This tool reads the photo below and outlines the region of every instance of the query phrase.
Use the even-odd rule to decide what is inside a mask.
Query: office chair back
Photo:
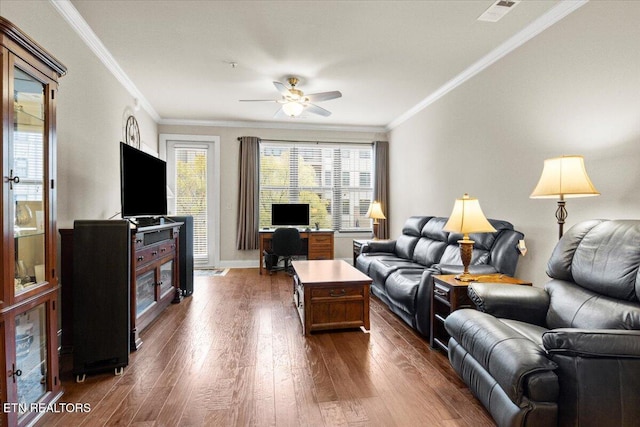
[[[291,257],[292,255],[296,255],[300,253],[301,245],[301,240],[299,231],[295,228],[276,228],[272,237],[272,249],[275,254],[282,257]]]

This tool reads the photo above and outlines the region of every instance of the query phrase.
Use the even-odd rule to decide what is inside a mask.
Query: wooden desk
[[[475,308],[475,306],[468,296],[468,285],[472,283],[496,283],[532,286],[531,282],[500,274],[478,275],[478,280],[474,282],[464,282],[456,280],[454,275],[437,275],[433,276],[433,288],[431,296],[431,323],[430,344],[432,348],[439,348],[448,352],[448,342],[450,337],[444,327],[444,323],[447,316],[455,310],[463,308]]]
[[[300,235],[303,242],[300,255],[306,256],[308,260],[331,260],[334,256],[334,232],[331,230],[324,230],[301,231]],[[268,230],[260,230],[259,235],[259,273],[263,274],[264,264],[263,256],[264,251],[271,248],[271,241],[275,228]]]

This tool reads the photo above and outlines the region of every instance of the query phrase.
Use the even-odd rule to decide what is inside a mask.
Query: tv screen
[[[158,216],[167,215],[166,162],[151,155],[121,142],[121,214],[123,218],[131,217]]]
[[[277,226],[305,226],[309,225],[309,204],[272,204],[272,225]]]

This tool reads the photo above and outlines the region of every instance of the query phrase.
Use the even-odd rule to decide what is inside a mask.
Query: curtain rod
[[[304,143],[327,144],[352,144],[369,145],[373,145],[373,142],[356,142],[350,141],[352,142],[340,141],[330,141],[308,140],[296,140],[274,139],[263,139],[259,138],[260,141],[269,142],[275,142]],[[242,137],[238,137],[237,140],[240,141]]]

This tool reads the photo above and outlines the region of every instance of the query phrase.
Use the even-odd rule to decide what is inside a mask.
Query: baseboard
[[[216,267],[219,268],[259,268],[259,260],[233,260],[223,261],[221,260],[219,264],[215,266],[210,266],[209,268]],[[339,258],[345,261],[351,265],[353,262],[353,258]],[[196,268],[208,268],[204,266],[196,266]]]

